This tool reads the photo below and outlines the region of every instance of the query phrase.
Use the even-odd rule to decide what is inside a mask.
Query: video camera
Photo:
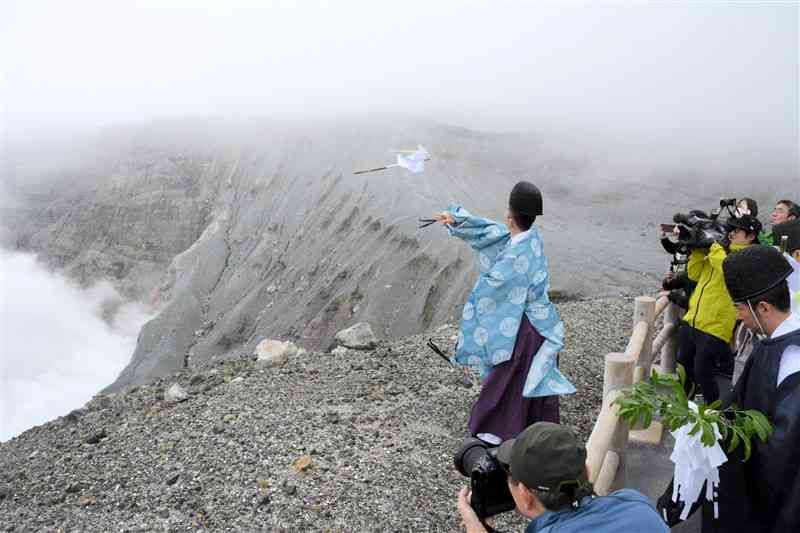
[[[709,247],[712,243],[720,241],[724,243],[731,228],[718,218],[724,208],[731,217],[735,217],[735,207],[737,202],[735,198],[722,198],[719,203],[719,207],[712,210],[710,216],[700,210],[692,210],[688,214],[676,213],[673,217],[674,224],[662,224],[661,229],[668,237],[662,240],[662,244],[667,252],[673,255],[672,269],[674,273],[685,269],[689,254],[694,249]],[[669,239],[677,227],[678,232],[676,241]]]
[[[454,463],[458,472],[471,479],[471,499],[470,504],[481,520],[500,513],[513,510],[516,506],[508,487],[507,480],[507,472],[496,457],[497,446],[477,438],[473,437],[466,440],[454,457]]]

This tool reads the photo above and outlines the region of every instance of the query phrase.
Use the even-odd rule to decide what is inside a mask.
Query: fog
[[[0,441],[4,441],[35,425],[40,424],[80,407],[101,389],[115,379],[129,359],[134,348],[139,329],[148,318],[143,306],[124,302],[106,282],[85,290],[80,289],[60,275],[50,273],[38,264],[32,255],[0,252],[0,384]]]
[[[169,115],[287,115],[307,119],[323,115],[387,111],[443,120],[470,127],[582,132],[588,141],[605,142],[611,135],[646,144],[670,155],[675,144],[729,153],[731,146],[756,146],[796,157],[798,132],[798,4],[794,2],[726,2],[554,3],[527,1],[358,2],[230,1],[25,1],[5,3],[0,14],[3,31],[2,54],[7,65],[6,124],[12,132],[104,124]]]
[[[0,3],[0,208],[15,208],[22,181],[33,183],[59,178],[88,144],[79,139],[103,137],[102,127],[184,117],[277,117],[314,125],[316,120],[353,127],[347,116],[370,121],[373,130],[403,119],[428,119],[476,129],[533,132],[554,150],[590,160],[583,191],[601,184],[620,187],[629,176],[738,176],[768,199],[796,194],[798,179],[799,66],[798,2],[651,2],[427,1],[381,2],[351,1],[77,0],[72,1],[9,0]],[[106,284],[85,292],[37,266],[32,256],[0,254],[2,275],[0,441],[79,406],[115,377],[131,355],[144,312],[129,303],[111,318],[103,301],[119,301]],[[691,189],[680,191],[690,208],[699,194],[711,197],[724,193],[703,189],[704,180],[694,180]]]

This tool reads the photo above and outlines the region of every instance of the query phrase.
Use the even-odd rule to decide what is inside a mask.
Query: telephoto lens
[[[506,471],[495,456],[496,447],[472,436],[466,440],[454,456],[454,464],[458,472],[465,476],[470,478],[471,490],[471,499],[470,504],[479,518],[483,519],[515,508],[515,503],[508,488],[507,476]]]

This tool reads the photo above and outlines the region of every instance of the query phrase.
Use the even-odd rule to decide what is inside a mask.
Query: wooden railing
[[[639,296],[635,301],[631,336],[624,352],[606,354],[604,364],[603,403],[592,432],[587,442],[587,461],[591,480],[598,495],[605,495],[625,485],[625,450],[629,438],[638,440],[661,439],[661,425],[655,421],[651,427],[631,430],[625,422],[617,416],[617,406],[613,403],[621,390],[649,376],[654,366],[655,356],[659,355],[660,362],[656,370],[661,373],[675,373],[677,343],[676,332],[681,313],[679,308],[664,298],[656,299],[646,296]],[[663,326],[659,333],[655,334],[656,319],[663,314]]]

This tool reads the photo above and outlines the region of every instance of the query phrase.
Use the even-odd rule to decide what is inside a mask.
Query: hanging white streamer
[[[422,145],[418,145],[418,149],[410,155],[397,154],[397,166],[405,168],[414,174],[419,174],[423,172],[425,168],[425,160],[429,158],[429,154]]]
[[[721,437],[718,427],[714,424],[715,441],[713,446],[705,446],[701,441],[702,431],[698,431],[695,435],[690,435],[693,424],[687,424],[671,432],[675,440],[675,444],[670,459],[675,465],[674,482],[672,500],[677,503],[679,499],[685,502],[680,518],[685,521],[692,506],[699,499],[704,482],[706,486],[705,498],[714,502],[714,516],[718,518],[718,509],[714,493],[719,483],[719,466],[726,462],[727,458],[718,441]],[[697,405],[693,402],[689,402],[690,408],[697,412]]]

